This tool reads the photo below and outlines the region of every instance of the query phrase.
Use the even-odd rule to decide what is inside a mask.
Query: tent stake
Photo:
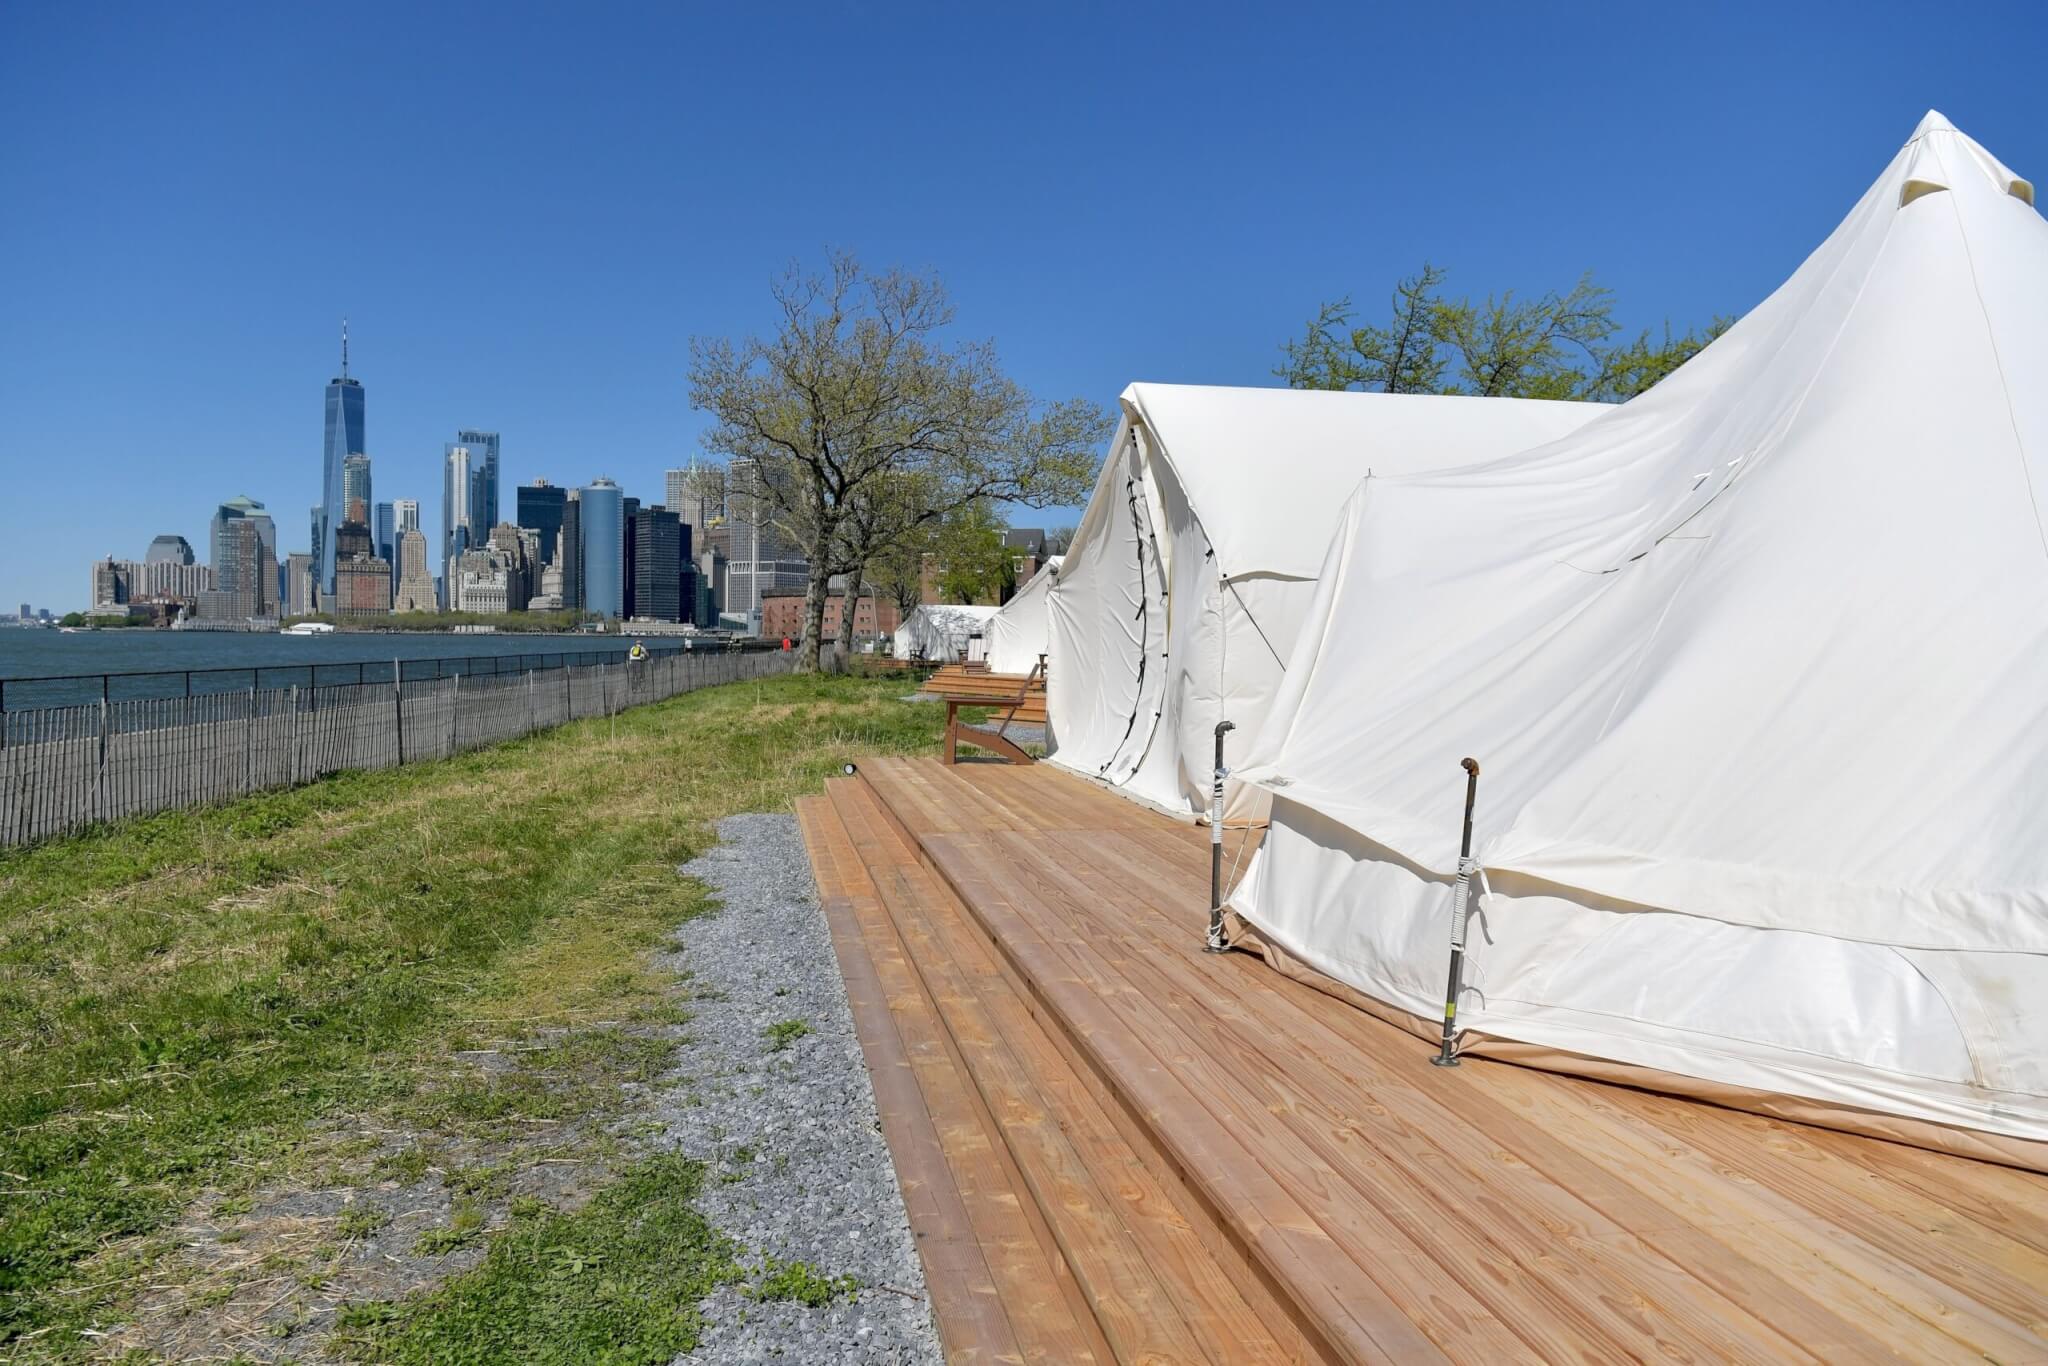
[[[1453,1052],[1457,1000],[1460,992],[1468,913],[1470,879],[1474,869],[1471,853],[1473,813],[1480,766],[1474,758],[1461,759],[1461,767],[1468,773],[1460,850],[1453,896],[1451,954],[1440,1053],[1431,1060],[1434,1066],[1457,1067],[1460,1061]]]
[[[1222,872],[1224,805],[1225,780],[1229,771],[1224,762],[1224,736],[1235,727],[1232,722],[1224,719],[1215,726],[1215,745],[1211,813],[1211,879],[1212,889],[1209,925],[1205,946],[1205,952],[1218,953],[1227,951],[1230,946],[1224,930]]]

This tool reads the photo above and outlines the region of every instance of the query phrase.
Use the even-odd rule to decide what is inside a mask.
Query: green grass
[[[774,1023],[764,1028],[763,1035],[769,1041],[770,1051],[779,1052],[784,1050],[797,1040],[813,1032],[808,1023],[800,1019],[788,1019]]]
[[[849,755],[929,750],[936,736],[935,708],[896,705],[901,679],[787,678],[707,690],[600,722],[586,722],[437,764],[352,775],[206,810],[164,814],[0,856],[0,1247],[0,1349],[24,1334],[52,1352],[119,1309],[123,1294],[154,1271],[146,1239],[207,1188],[237,1195],[278,1172],[327,1120],[374,1111],[457,1134],[495,1123],[561,1121],[620,1081],[656,1075],[666,1054],[631,1027],[679,1019],[670,984],[647,961],[681,920],[704,909],[703,893],[672,870],[713,841],[707,823],[732,812],[782,809],[792,794],[815,789]],[[450,1068],[453,1052],[533,1045],[514,1067],[482,1075]],[[417,1180],[429,1158],[415,1150],[382,1159]],[[588,1078],[585,1092],[546,1083],[563,1075]]]
[[[825,1275],[803,1261],[783,1262],[771,1257],[764,1262],[762,1279],[747,1292],[753,1299],[768,1301],[794,1301],[813,1308],[821,1308],[840,1298],[851,1296],[858,1288],[858,1282],[850,1275],[836,1277]]]
[[[664,1363],[695,1345],[702,1324],[695,1306],[710,1289],[740,1276],[730,1247],[689,1204],[702,1178],[701,1166],[665,1153],[637,1162],[583,1210],[565,1215],[529,1203],[516,1209],[511,1226],[493,1240],[482,1264],[425,1295],[405,1301],[354,1306],[344,1317],[339,1344],[357,1358],[392,1363],[481,1363],[517,1360],[532,1363]]]

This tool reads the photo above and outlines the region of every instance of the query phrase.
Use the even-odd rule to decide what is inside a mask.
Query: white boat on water
[[[330,634],[336,629],[331,623],[311,622],[302,622],[283,629],[279,634],[298,636],[310,636]]]

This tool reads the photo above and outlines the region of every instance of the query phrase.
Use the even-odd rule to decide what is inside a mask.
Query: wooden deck
[[[946,1349],[955,1361],[1093,1361],[1939,1360],[2048,1361],[2048,1177],[1478,1059],[1452,1071],[1430,1068],[1426,1044],[1241,955],[1201,954],[1208,880],[1206,836],[1051,769],[887,759],[798,806]]]

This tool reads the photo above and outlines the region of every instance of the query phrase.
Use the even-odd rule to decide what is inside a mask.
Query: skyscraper
[[[363,385],[348,376],[347,323],[343,320],[341,372],[326,388],[322,486],[322,499],[315,516],[313,554],[315,558],[319,583],[324,590],[333,590],[335,557],[332,531],[345,516],[344,462],[350,454],[366,451]]]
[[[277,604],[277,566],[274,523],[260,502],[241,495],[219,505],[210,526],[210,551],[217,591],[241,595],[234,602],[233,615],[241,617],[274,615]],[[238,527],[247,522],[254,539],[253,547],[244,547]],[[244,574],[257,576],[254,581],[245,580]]]
[[[454,444],[466,447],[470,453],[470,490],[468,498],[468,515],[469,544],[473,547],[484,545],[492,529],[500,521],[499,433],[474,430],[458,431]]]
[[[305,617],[318,609],[318,595],[314,587],[312,558],[308,552],[293,552],[288,556],[285,571],[286,588],[285,607],[287,615]]]
[[[201,596],[201,614],[229,621],[276,615],[275,587],[277,576],[275,562],[263,540],[259,523],[236,506],[251,501],[239,498],[221,506],[213,521],[211,541],[213,550],[216,589]]]
[[[389,565],[381,559],[366,555],[356,555],[337,561],[336,615],[343,618],[389,615],[392,605],[392,589]]]
[[[689,492],[690,470],[683,468],[670,468],[665,473],[665,497],[663,506],[675,512],[686,520],[687,504],[685,500]]]
[[[415,526],[399,531],[398,587],[394,600],[394,612],[432,612],[439,608],[433,578],[428,567],[428,545],[426,536]]]
[[[407,531],[420,531],[419,506],[418,500],[408,499],[400,499],[393,502],[395,517],[394,535],[402,534]]]
[[[633,616],[644,619],[674,622],[683,620],[682,573],[685,556],[685,536],[678,516],[659,504],[639,509],[634,519],[635,594]]]
[[[443,518],[441,554],[443,582],[453,584],[448,577],[455,559],[470,547],[470,512],[473,487],[471,451],[466,445],[451,442],[446,448],[444,459]]]
[[[581,491],[577,489],[565,490],[562,530],[559,542],[560,549],[558,558],[562,577],[562,606],[569,611],[580,612],[583,606],[581,565],[582,561],[581,532]]]
[[[363,506],[360,519],[368,525],[372,520],[373,501],[370,457],[360,451],[345,456],[343,464],[343,506],[346,516],[355,516],[353,509],[358,502]]]
[[[627,496],[622,498],[622,598],[621,615],[623,619],[629,619],[638,614],[636,599],[637,572],[636,533],[641,500]]]
[[[374,557],[374,549],[370,527],[366,522],[350,519],[342,522],[337,526],[334,537],[337,560],[337,574],[341,563],[353,559]]]
[[[516,522],[518,526],[535,530],[539,535],[541,565],[546,566],[554,563],[558,537],[562,527],[567,490],[551,485],[544,479],[536,479],[532,485],[518,486],[516,493]]]
[[[108,608],[128,604],[133,590],[133,565],[129,562],[107,558],[93,563],[91,601],[94,608]]]
[[[166,563],[190,566],[195,564],[195,555],[190,545],[182,535],[164,534],[154,538],[146,554],[145,563],[152,565]]]
[[[623,496],[615,481],[600,477],[579,491],[581,610],[616,619],[623,609]]]
[[[381,502],[374,505],[371,524],[374,553],[392,566],[394,590],[396,585],[396,553],[395,546],[396,524],[396,509],[392,502]]]
[[[725,526],[729,564],[722,611],[744,618],[757,627],[762,592],[770,589],[806,586],[809,565],[779,531],[773,499],[764,487],[764,474],[758,461],[740,457],[729,464]]]

